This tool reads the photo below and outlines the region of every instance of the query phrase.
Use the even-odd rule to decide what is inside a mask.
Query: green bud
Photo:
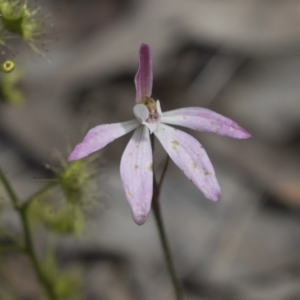
[[[95,171],[93,167],[94,161],[91,157],[90,159],[74,161],[70,163],[63,163],[63,168],[56,172],[57,178],[66,199],[68,203],[78,205],[88,202],[92,197],[94,193],[95,187],[95,183],[93,177]]]

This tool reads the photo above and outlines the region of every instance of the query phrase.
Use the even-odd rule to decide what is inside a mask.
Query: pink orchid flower
[[[93,128],[87,133],[82,142],[78,144],[67,159],[71,161],[83,158],[94,152],[99,150],[116,139],[135,129],[134,133],[127,146],[122,156],[120,167],[121,178],[127,200],[131,209],[134,221],[139,225],[144,224],[150,211],[153,191],[152,151],[150,139],[150,134],[154,134],[161,143],[163,147],[174,162],[184,173],[203,193],[209,199],[215,201],[219,200],[221,190],[215,175],[214,169],[206,152],[198,141],[191,135],[165,124],[170,124],[182,126],[196,130],[215,133],[221,135],[239,139],[250,138],[250,134],[233,121],[208,109],[195,107],[183,108],[162,113],[159,100],[151,99],[153,77],[152,72],[152,63],[149,45],[142,44],[139,53],[139,67],[135,77],[136,97],[136,104],[133,108],[133,113],[137,119],[120,123],[100,125]]]

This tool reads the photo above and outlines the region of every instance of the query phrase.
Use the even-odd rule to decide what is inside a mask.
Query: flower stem
[[[0,168],[0,179],[8,194],[12,202],[20,217],[24,235],[24,251],[28,256],[32,264],[34,270],[38,279],[43,287],[47,295],[49,300],[57,300],[51,283],[48,279],[43,271],[35,253],[32,238],[32,234],[29,227],[28,216],[26,212],[27,205],[22,205],[19,200],[8,180]],[[36,196],[40,195],[48,189],[43,188],[35,194]],[[29,199],[33,200],[33,196]]]
[[[164,254],[164,256],[168,270],[169,275],[174,289],[175,299],[178,300],[183,300],[180,284],[177,277],[174,265],[172,256],[165,231],[159,202],[159,198],[160,190],[166,170],[168,164],[169,158],[167,158],[163,172],[158,184],[154,176],[154,184],[152,204],[152,209],[154,213],[157,226],[162,247]]]

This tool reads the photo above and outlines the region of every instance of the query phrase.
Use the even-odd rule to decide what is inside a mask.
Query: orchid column
[[[92,128],[84,138],[82,142],[78,144],[69,156],[70,161],[85,157],[94,152],[101,149],[114,140],[131,131],[135,130],[122,156],[120,167],[121,178],[127,200],[131,209],[133,218],[136,224],[141,225],[146,222],[152,204],[158,226],[162,244],[177,299],[181,299],[181,295],[179,285],[175,275],[174,269],[162,222],[158,201],[160,188],[165,172],[158,183],[154,179],[152,167],[153,162],[150,135],[154,134],[173,161],[184,173],[203,193],[209,199],[215,201],[219,200],[221,192],[214,169],[206,152],[200,143],[190,135],[165,124],[171,124],[185,127],[200,131],[204,131],[239,139],[250,138],[250,134],[233,121],[208,109],[195,107],[183,108],[163,113],[159,101],[151,98],[153,77],[150,49],[148,45],[142,43],[139,53],[139,67],[135,77],[136,97],[133,112],[137,119],[121,123],[101,125]]]

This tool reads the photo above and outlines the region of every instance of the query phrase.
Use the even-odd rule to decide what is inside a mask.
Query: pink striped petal
[[[139,122],[137,120],[127,121],[127,122],[111,124],[100,125],[93,128],[88,132],[81,143],[77,144],[75,148],[72,152],[68,158],[69,161],[77,160],[85,157],[92,153],[105,147],[105,146],[123,135],[124,135],[139,126]]]
[[[187,108],[183,108],[163,113],[163,117],[161,118],[161,122],[187,127],[196,130],[200,131],[204,131],[214,133],[221,135],[239,139],[245,139],[251,137],[251,134],[241,127],[235,122],[230,119],[223,116],[208,109],[204,108],[192,107]]]
[[[125,150],[122,156],[120,168],[121,177],[126,197],[131,209],[134,221],[139,225],[144,224],[151,208],[151,203],[153,191],[153,182],[152,159],[152,152],[148,127],[142,125],[136,129]]]
[[[159,130],[154,133],[159,140],[166,151],[174,162],[185,174],[204,194],[208,198],[214,201],[219,200],[221,191],[215,175],[214,169],[205,151],[199,142],[195,138],[184,132],[164,124],[160,124]]]
[[[152,93],[152,84],[153,80],[152,65],[152,61],[151,57],[150,48],[147,44],[142,44],[139,51],[139,67],[135,77],[136,97],[136,103],[140,103],[144,98],[145,97],[150,97]]]

